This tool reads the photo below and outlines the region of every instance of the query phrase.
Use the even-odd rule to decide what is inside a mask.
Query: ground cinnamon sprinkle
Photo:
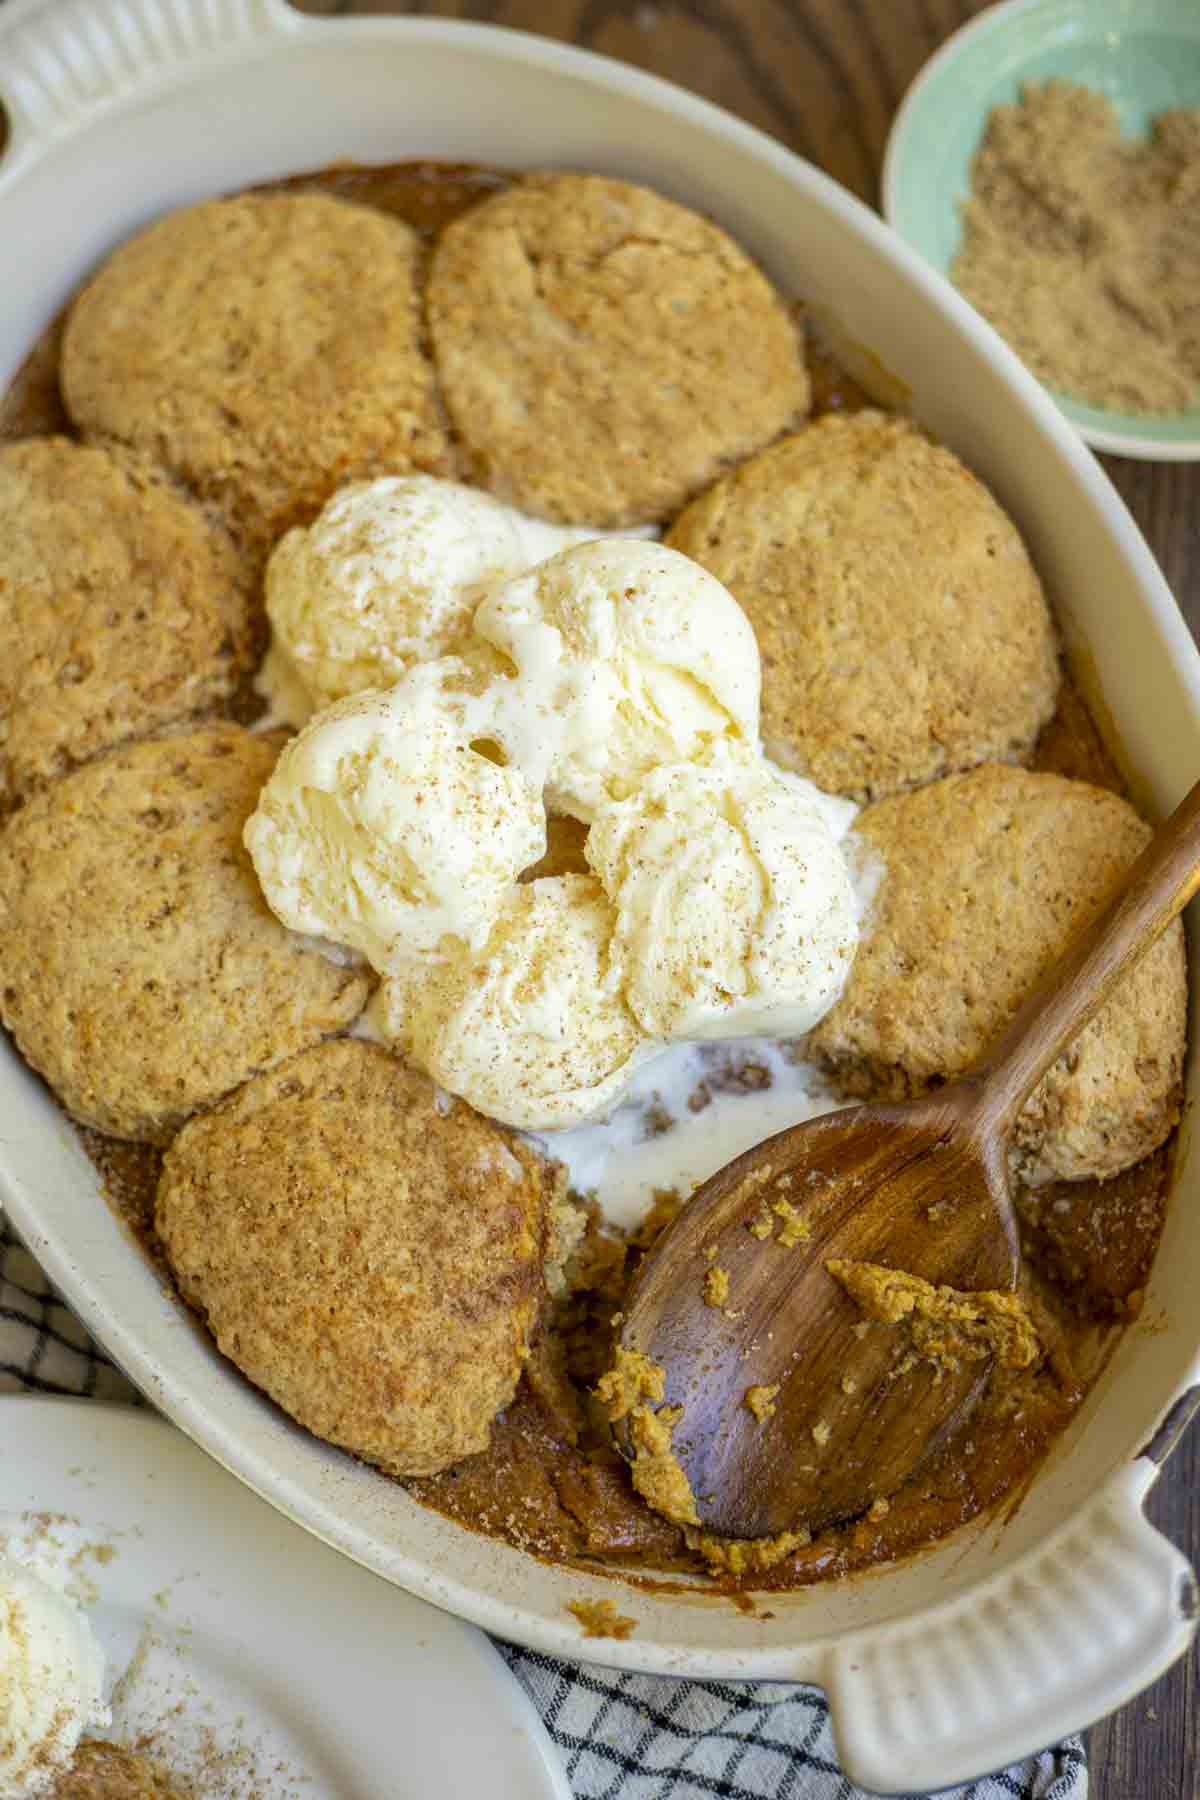
[[[950,277],[1041,379],[1096,406],[1131,412],[1174,412],[1200,403],[1200,109],[1178,109],[1159,114],[1146,141],[1122,139],[1116,111],[1105,97],[1081,86],[1052,81],[1023,87],[1020,103],[994,108],[973,165],[971,194],[963,209],[963,240]]]

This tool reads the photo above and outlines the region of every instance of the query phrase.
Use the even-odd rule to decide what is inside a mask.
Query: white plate
[[[384,1800],[428,1800],[429,1795],[486,1795],[489,1800],[568,1800],[569,1791],[544,1728],[527,1698],[483,1635],[357,1567],[275,1512],[168,1425],[147,1413],[90,1402],[14,1396],[0,1402],[0,1549],[34,1549],[35,1566],[57,1568],[88,1611],[109,1662],[105,1693],[114,1695],[114,1740],[129,1743],[148,1733],[154,1752],[182,1775],[201,1775],[204,1800]]]

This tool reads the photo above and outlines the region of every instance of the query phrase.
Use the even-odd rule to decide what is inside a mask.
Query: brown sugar
[[[973,166],[970,196],[963,209],[963,238],[950,277],[1042,380],[1093,405],[1138,413],[1172,413],[1200,403],[1200,109],[1177,109],[1159,114],[1146,141],[1122,139],[1117,113],[1107,98],[1082,86],[1052,81],[1024,86],[1019,103],[993,108]]]

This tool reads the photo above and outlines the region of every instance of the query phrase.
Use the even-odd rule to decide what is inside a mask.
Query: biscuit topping
[[[768,442],[809,410],[809,384],[795,323],[763,274],[726,234],[699,214],[641,186],[600,176],[563,172],[530,176],[469,210],[442,232],[432,260],[427,298],[430,336],[446,408],[468,453],[476,457],[484,485],[545,517],[622,527],[668,516],[730,462]]]

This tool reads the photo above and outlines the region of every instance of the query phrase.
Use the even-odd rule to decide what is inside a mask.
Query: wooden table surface
[[[816,163],[873,206],[878,204],[878,177],[891,118],[909,83],[934,49],[965,20],[984,9],[979,0],[481,0],[407,5],[398,0],[297,0],[301,10],[320,14],[388,12],[479,20],[521,28],[579,44],[670,78],[741,115]],[[1194,1800],[1200,1793],[1200,1658],[1195,1653],[1136,1701],[1090,1733],[1092,1791],[1097,1800]],[[1200,636],[1200,464],[1152,464],[1105,457],[1105,465],[1152,547],[1194,632]],[[1200,1423],[1171,1459],[1150,1500],[1150,1516],[1200,1561]]]

